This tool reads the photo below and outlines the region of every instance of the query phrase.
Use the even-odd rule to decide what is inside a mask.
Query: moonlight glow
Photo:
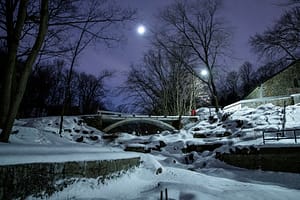
[[[203,76],[207,76],[208,75],[208,71],[206,69],[202,69],[204,70],[201,70],[201,75]]]
[[[143,35],[144,34],[146,30],[145,26],[142,25],[138,26],[137,31],[137,32],[139,35]]]

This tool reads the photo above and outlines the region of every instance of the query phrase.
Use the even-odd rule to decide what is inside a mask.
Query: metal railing
[[[300,137],[300,129],[284,129],[282,130],[267,130],[269,131],[264,130],[262,135],[263,137],[263,143],[264,145],[267,140],[276,140],[276,141],[289,139],[293,139],[297,145],[297,139],[299,139]]]
[[[107,111],[103,111],[99,110],[97,113],[97,115],[99,115],[103,117],[104,118],[118,118],[122,119],[131,118],[150,118],[160,120],[158,119],[172,120],[185,119],[194,119],[199,120],[200,116],[196,115],[197,116],[183,115],[182,116],[176,115],[165,115],[161,116],[157,115],[152,115],[134,114],[124,113]]]

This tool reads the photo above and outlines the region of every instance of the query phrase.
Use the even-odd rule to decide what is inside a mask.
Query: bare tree
[[[230,90],[234,93],[236,93],[238,89],[238,83],[239,77],[237,72],[236,71],[232,71],[228,73],[227,76],[227,85],[229,89]]]
[[[241,65],[238,73],[240,77],[241,81],[241,85],[243,93],[242,96],[246,95],[251,90],[252,90],[255,85],[256,81],[254,75],[254,70],[252,64],[250,62],[246,62]]]
[[[299,4],[300,4],[300,0],[289,0],[290,5]]]
[[[3,70],[4,72],[1,89],[0,110],[0,127],[2,130],[0,137],[0,141],[7,142],[25,90],[28,79],[34,63],[36,62],[39,54],[44,55],[52,52],[56,54],[66,52],[72,49],[74,57],[70,63],[75,63],[77,57],[82,49],[92,41],[101,41],[108,44],[112,41],[119,41],[121,36],[115,25],[119,26],[132,19],[135,12],[131,10],[122,9],[114,4],[114,2],[105,0],[98,1],[90,0],[83,3],[79,0],[72,1],[56,0],[51,1],[45,0],[38,1],[30,0],[18,0],[14,1],[8,0],[4,0],[0,2],[0,39],[7,49],[7,63]],[[80,34],[80,41],[73,49],[61,44],[66,44],[66,41],[62,42],[62,40],[73,34],[76,34],[75,30],[80,30],[82,34]],[[20,78],[14,83],[18,59],[23,61],[24,65],[20,74]],[[88,8],[89,4],[94,6],[89,9],[83,9],[84,5]],[[83,40],[85,34],[89,36]],[[117,31],[112,32],[114,27]]]
[[[122,38],[121,31],[114,31],[110,30],[113,28],[117,29],[118,26],[128,21],[132,20],[133,16],[135,12],[133,11],[122,9],[109,1],[105,0],[100,1],[98,0],[87,0],[83,6],[80,1],[75,7],[76,11],[75,20],[66,19],[65,21],[52,23],[51,25],[55,26],[66,25],[70,30],[73,36],[70,40],[70,44],[68,49],[70,49],[70,69],[67,78],[64,99],[62,109],[60,127],[59,133],[62,134],[63,121],[63,117],[65,113],[66,107],[71,98],[70,88],[70,84],[72,80],[73,72],[76,62],[79,56],[86,48],[89,45],[93,42],[103,42],[109,46],[112,42],[119,42]],[[78,38],[74,37],[74,33],[78,33]],[[83,10],[82,5],[84,8]]]
[[[289,1],[284,0],[283,3],[278,4],[281,6],[289,6],[300,5],[300,0],[287,0]]]
[[[250,44],[252,45],[253,49],[256,53],[260,55],[265,56],[270,59],[275,61],[282,60],[296,60],[300,58],[300,7],[297,6],[285,12],[277,22],[272,27],[267,29],[263,34],[257,34],[250,38]]]
[[[47,100],[47,105],[52,105],[50,106],[58,105],[62,105],[63,101],[64,92],[65,80],[62,78],[66,77],[66,74],[64,70],[65,64],[63,60],[55,60],[53,63],[49,68],[51,68],[51,71],[48,77],[48,78],[52,80],[54,82],[50,85],[53,87],[51,87],[49,92],[49,96]]]
[[[30,43],[30,49],[23,58],[24,60],[24,65],[18,82],[13,84],[13,79],[16,69],[18,51],[20,47],[20,42],[26,30],[26,22],[28,18],[29,0],[15,1],[6,0],[6,1],[1,2],[1,17],[1,26],[2,32],[6,32],[5,37],[7,48],[7,62],[4,68],[3,83],[1,92],[0,113],[0,126],[2,130],[0,137],[0,141],[4,142],[8,142],[9,136],[21,102],[24,94],[28,78],[31,72],[34,63],[42,46],[45,37],[47,32],[49,12],[48,11],[48,0],[42,0],[35,4],[40,4],[36,10],[37,14],[35,17],[39,20],[39,24],[35,26],[35,37]],[[6,21],[2,21],[4,17]]]
[[[41,116],[49,114],[52,115],[59,115],[61,111],[61,105],[63,105],[63,98],[69,70],[61,61],[57,60],[53,62],[48,62],[40,64],[41,66],[35,68],[31,74],[18,114],[18,116],[31,117]],[[73,74],[73,78],[70,84],[70,98],[67,102],[66,109],[66,114],[81,113],[85,114],[90,113],[95,113],[98,107],[100,108],[104,108],[104,99],[107,92],[104,86],[104,80],[112,75],[112,73],[108,71],[104,71],[97,77],[93,75],[82,72],[80,73],[74,69]]]
[[[107,71],[103,71],[97,78],[93,75],[89,75],[83,72],[79,74],[78,79],[78,92],[79,104],[82,111],[82,113],[86,114],[95,113],[96,109],[100,106],[101,103],[103,107],[103,99],[105,96],[106,91],[105,93],[104,81],[105,79],[112,76],[112,72]]]
[[[23,114],[27,117],[32,115],[33,118],[38,113],[32,113],[33,110],[37,110],[38,106],[42,106],[39,108],[48,110],[49,107],[54,107],[62,104],[66,79],[67,75],[67,71],[63,61],[59,60],[53,60],[55,61],[39,63],[38,68],[36,64],[32,72],[27,84],[26,91],[22,100],[21,104],[22,108],[19,109],[19,113]]]
[[[225,106],[233,103],[241,99],[241,98],[244,94],[243,87],[243,79],[240,73],[234,70],[227,72],[226,76],[223,76],[221,82],[222,80],[222,84],[218,87],[219,91],[219,96],[221,100],[220,103],[223,106]]]
[[[180,62],[175,58],[157,46],[144,55],[144,62],[139,65],[132,66],[128,76],[125,89],[135,101],[134,103],[134,107],[142,108],[141,112],[150,114],[173,115],[182,115],[190,111],[193,101],[190,101],[193,97],[192,93],[196,84],[193,84],[193,80],[192,76],[184,66],[184,63]],[[187,52],[181,52],[182,56],[190,57]]]
[[[193,63],[182,60],[192,73],[196,75],[198,74],[193,72],[195,66],[201,67],[207,70],[209,76],[205,77],[197,75],[199,79],[208,85],[209,90],[212,96],[217,110],[219,106],[217,91],[215,83],[215,75],[216,69],[221,58],[225,55],[225,51],[228,45],[230,35],[226,28],[218,16],[217,12],[221,6],[219,0],[196,0],[192,1],[177,1],[162,12],[160,19],[163,25],[160,32],[156,34],[156,42],[165,48],[168,52],[176,57],[176,56],[170,49],[176,46],[179,48],[190,48]]]
[[[142,111],[148,113],[152,113],[156,111],[157,105],[160,100],[160,96],[164,97],[163,96],[162,92],[167,85],[167,75],[168,73],[167,68],[163,68],[163,62],[161,58],[160,52],[158,53],[154,51],[149,51],[144,57],[144,63],[137,65],[132,65],[130,70],[128,74],[128,78],[126,82],[126,87],[122,90],[128,92],[129,98],[133,98],[135,99],[133,107],[138,108],[143,108]]]
[[[239,78],[238,73],[236,71],[232,71],[228,73],[226,79],[226,84],[228,93],[228,97],[227,97],[230,102],[231,103],[236,101],[240,99],[239,98],[240,94],[238,92],[239,85],[238,87]]]
[[[51,89],[55,87],[56,83],[56,79],[61,78],[55,76],[55,70],[58,70],[50,63],[41,63],[39,67],[35,67],[30,76],[27,85],[26,90],[21,103],[18,114],[19,117],[37,117],[43,116],[47,114],[47,102],[49,98]],[[59,90],[57,90],[56,96],[58,96]]]

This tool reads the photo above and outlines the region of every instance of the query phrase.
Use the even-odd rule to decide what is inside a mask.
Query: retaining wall
[[[289,96],[273,97],[268,97],[256,99],[252,99],[242,100],[224,107],[224,111],[229,112],[234,112],[244,107],[256,108],[261,105],[269,103],[271,103],[274,105],[283,107],[285,103],[285,105],[294,105],[300,103],[300,94],[294,94]]]
[[[229,153],[222,153],[218,152],[215,157],[222,161],[228,164],[239,167],[243,168],[252,169],[259,169],[267,171],[278,171],[285,172],[300,173],[300,146],[294,146],[289,147],[238,147],[231,149]]]
[[[29,164],[7,165],[0,166],[0,199],[13,199],[18,198],[23,199],[30,195],[39,196],[50,195],[56,191],[61,190],[68,185],[73,183],[75,178],[97,178],[99,183],[103,183],[105,179],[116,177],[140,164],[140,157],[132,158],[113,160],[89,161],[54,163],[33,163]]]

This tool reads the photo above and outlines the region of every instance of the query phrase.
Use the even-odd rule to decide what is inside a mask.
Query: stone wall
[[[298,62],[295,62],[289,66],[284,70],[280,72],[276,75],[271,78],[252,91],[246,98],[247,99],[261,98],[264,97],[281,96],[292,95],[290,94],[300,93],[300,61],[296,61]]]
[[[244,107],[256,108],[261,105],[270,103],[274,105],[283,107],[285,103],[286,106],[295,104],[300,103],[300,94],[293,94],[295,95],[280,97],[268,97],[256,99],[252,99],[242,100],[229,105],[224,107],[223,110],[227,112],[234,112]]]
[[[217,153],[215,157],[222,161],[228,164],[239,167],[243,168],[252,169],[259,169],[267,171],[278,171],[285,172],[300,173],[300,146],[289,147],[240,147],[242,148],[237,147],[230,150],[230,153]]]
[[[74,162],[54,163],[37,163],[13,165],[6,165],[0,166],[0,199],[13,199],[18,198],[23,199],[30,195],[39,196],[45,195],[50,195],[56,191],[62,190],[65,187],[73,182],[75,178],[97,178],[100,183],[103,182],[106,178],[110,178],[118,176],[130,169],[140,164],[140,158],[133,158],[113,160],[91,161]]]

